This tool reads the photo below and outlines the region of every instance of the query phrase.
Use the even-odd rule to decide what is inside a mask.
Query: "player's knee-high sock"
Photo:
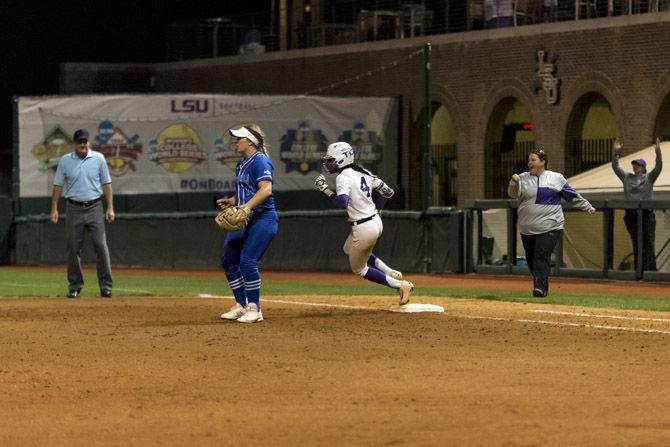
[[[254,279],[252,274],[252,279],[248,279],[245,275],[244,282],[244,288],[247,299],[249,304],[254,303],[260,310],[260,294],[261,280],[259,275],[257,274]]]
[[[243,259],[240,265],[244,283],[244,289],[248,303],[254,303],[260,310],[260,294],[261,280],[259,271],[256,263],[251,260],[245,260]]]
[[[393,270],[372,252],[367,262],[367,265],[374,268],[378,269],[386,275],[387,275]]]
[[[368,267],[367,271],[364,273],[363,277],[368,280],[376,283],[394,288],[400,288],[400,281],[394,279],[386,275],[380,270],[373,267]]]
[[[230,272],[226,271],[226,276],[228,280],[229,284],[234,296],[237,303],[246,308],[247,302],[247,297],[245,292],[244,281],[241,274],[238,269],[236,272]]]

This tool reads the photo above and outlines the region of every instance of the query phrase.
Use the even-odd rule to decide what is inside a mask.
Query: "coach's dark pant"
[[[538,289],[542,291],[546,294],[549,288],[548,279],[550,272],[550,264],[551,256],[559,240],[562,236],[563,230],[554,230],[549,232],[535,235],[521,235],[522,241],[526,254],[526,258],[530,272],[534,279],[534,289]]]
[[[656,222],[653,210],[642,210],[643,240],[643,255],[642,262],[643,270],[648,271],[657,271],[655,251],[655,236]],[[624,217],[625,226],[630,235],[633,244],[634,264],[633,269],[637,269],[638,255],[638,247],[637,214],[637,210],[626,210]]]
[[[112,277],[110,257],[106,239],[104,215],[102,204],[100,201],[90,206],[86,207],[68,202],[66,207],[68,275],[69,290],[81,289],[84,283],[81,267],[81,253],[86,233],[91,235],[97,262],[97,274],[100,289],[112,290]]]

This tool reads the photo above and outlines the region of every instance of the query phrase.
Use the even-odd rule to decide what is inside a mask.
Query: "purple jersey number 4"
[[[361,177],[361,181],[360,188],[366,195],[368,197],[370,197],[370,189],[365,180],[365,177]]]

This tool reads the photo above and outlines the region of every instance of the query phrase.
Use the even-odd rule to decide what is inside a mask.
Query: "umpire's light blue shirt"
[[[59,161],[54,180],[54,185],[63,187],[64,197],[70,199],[83,202],[93,200],[99,198],[102,194],[102,185],[108,184],[112,182],[107,164],[104,157],[101,153],[93,151],[89,147],[86,157],[82,160],[74,151],[63,156]]]

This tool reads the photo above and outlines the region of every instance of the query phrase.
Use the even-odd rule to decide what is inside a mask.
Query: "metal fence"
[[[192,22],[169,24],[166,34],[166,60],[171,61],[241,54],[253,54],[288,49],[304,48],[392,39],[402,39],[418,36],[537,24],[561,21],[571,21],[668,10],[669,0],[609,0],[603,3],[592,0],[472,0],[461,2],[438,0],[409,1],[387,0],[315,0],[303,2],[301,8],[280,9],[279,1],[268,1],[269,8],[257,13],[204,19]]]
[[[598,167],[611,161],[612,157],[612,152],[614,139],[574,139],[571,144],[572,149],[571,154],[573,161],[572,171],[568,175],[575,175],[588,170]]]
[[[642,279],[653,281],[670,281],[670,200],[631,201],[619,200],[590,201],[597,209],[597,214],[592,216],[564,205],[565,221],[563,236],[552,257],[552,275],[559,276],[601,278],[628,280]],[[466,272],[497,274],[529,274],[525,254],[517,228],[516,200],[478,200],[467,203],[465,207],[465,221]],[[643,244],[638,244],[637,265],[634,260],[632,237],[624,223],[624,215],[627,211],[637,216],[637,240],[644,241],[642,217],[646,210],[654,210],[656,226],[652,238],[656,268],[645,270],[643,263]]]
[[[527,171],[527,164],[528,154],[535,149],[535,141],[523,141],[521,142],[515,142],[513,146],[506,147],[502,142],[495,142],[488,144],[486,152],[487,155],[485,169],[487,182],[485,186],[485,193],[487,198],[507,198],[507,186],[512,174]]]

